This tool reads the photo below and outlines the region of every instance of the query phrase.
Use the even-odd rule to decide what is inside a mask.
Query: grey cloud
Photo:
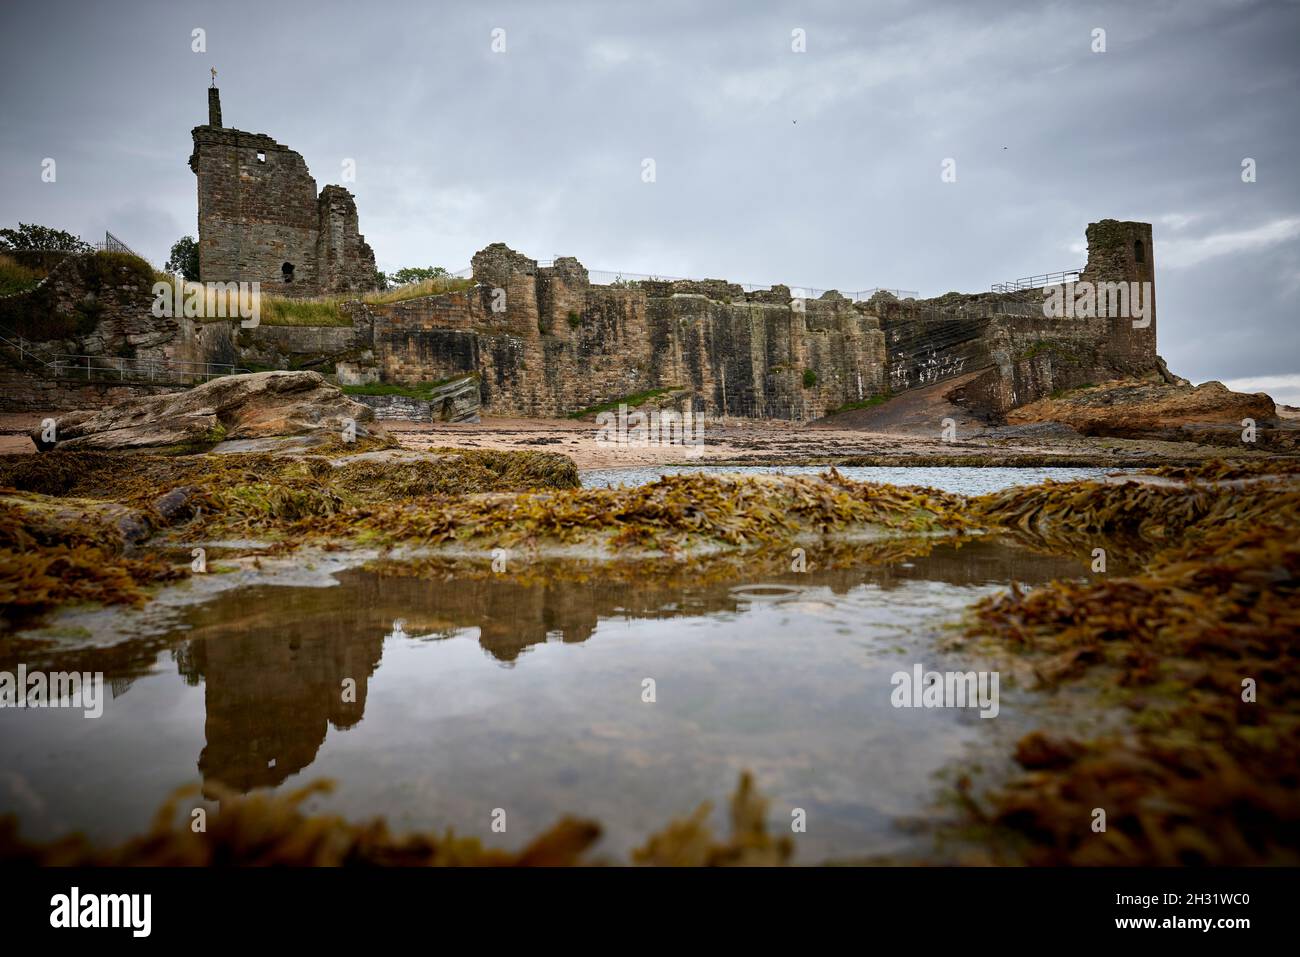
[[[267,133],[303,153],[319,183],[338,182],[342,159],[355,158],[361,224],[383,267],[433,263],[462,268],[476,249],[499,239],[541,259],[568,253],[594,267],[842,289],[884,285],[938,293],[1080,264],[1083,226],[1105,216],[1154,222],[1161,349],[1176,370],[1197,380],[1300,372],[1300,237],[1275,224],[1300,220],[1298,132],[1300,5],[1285,2],[1021,3],[610,3],[107,3],[10,0],[0,14],[0,75],[9,94],[0,146],[0,222],[37,221],[95,236],[110,228],[159,263],[173,238],[195,230],[195,188],[187,163],[190,128],[204,120],[208,67],[217,65],[227,124]],[[41,184],[38,163],[47,155],[59,161],[59,183]],[[1258,160],[1258,183],[1242,184],[1239,163],[1248,156]],[[190,30],[207,29],[208,53],[190,52]],[[493,27],[507,30],[507,54],[488,49]],[[790,52],[790,30],[807,30],[807,53]],[[940,183],[940,162],[957,160],[958,182]],[[1107,30],[1107,53],[1089,51],[1094,27]],[[641,183],[640,162],[655,158],[658,182]]]

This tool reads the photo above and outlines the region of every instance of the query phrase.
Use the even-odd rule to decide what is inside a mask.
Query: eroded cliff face
[[[1044,308],[1045,297],[1057,287],[900,300],[883,292],[857,302],[833,292],[805,300],[783,285],[753,292],[720,280],[593,283],[585,266],[570,257],[545,265],[496,243],[473,256],[473,285],[465,290],[389,303],[346,302],[351,326],[238,326],[234,321],[155,320],[148,312],[149,295],[144,274],[130,299],[87,321],[93,332],[62,351],[99,352],[114,344],[175,362],[222,362],[254,367],[334,369],[343,383],[438,384],[476,374],[482,410],[489,415],[550,417],[582,412],[600,404],[648,398],[690,404],[697,414],[809,421],[858,404],[957,379],[951,398],[982,419],[998,422],[1012,409],[1078,386],[1164,371],[1156,351],[1153,264],[1149,225],[1108,220],[1088,226],[1089,258],[1079,284],[1152,284],[1142,296],[1150,311],[1140,319],[1098,311],[1052,319]],[[52,284],[0,303],[10,311],[38,311]],[[80,280],[59,293],[68,310],[85,300]],[[340,218],[350,223],[355,214],[340,192]],[[352,228],[339,232],[345,246]]]
[[[656,390],[682,390],[704,414],[808,421],[857,403],[979,372],[954,397],[980,417],[998,421],[1011,409],[1059,390],[1157,368],[1154,321],[1137,328],[1129,316],[1049,318],[1043,313],[1044,290],[964,295],[953,293],[934,299],[900,301],[884,293],[855,303],[832,291],[817,299],[800,299],[785,285],[752,292],[722,281],[645,281],[604,285],[590,283],[587,270],[573,258],[546,266],[497,243],[479,252],[473,259],[474,286],[469,291],[387,305],[355,307],[356,325],[373,327],[375,374],[379,380],[409,385],[479,371],[484,409],[498,415],[553,416]],[[1096,248],[1080,281],[1136,281],[1150,277],[1149,229],[1106,221],[1088,229]],[[1145,243],[1143,261],[1134,263],[1132,242]]]
[[[750,294],[723,283],[644,282],[626,285],[592,285],[577,260],[561,260],[547,268],[502,246],[492,246],[474,256],[475,287],[467,291],[385,305],[356,307],[373,326],[374,360],[381,380],[404,384],[441,380],[468,371],[480,372],[483,406],[497,415],[555,416],[578,411],[599,403],[658,389],[684,389],[694,397],[696,408],[710,414],[801,419],[817,418],[833,407],[874,396],[884,388],[885,340],[878,318],[845,299],[833,297],[794,303],[786,287]]]

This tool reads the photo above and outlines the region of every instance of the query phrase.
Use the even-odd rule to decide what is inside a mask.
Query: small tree
[[[19,223],[17,229],[10,228],[0,229],[0,250],[18,250],[22,249],[48,251],[62,251],[78,253],[91,251],[92,247],[76,236],[63,230],[32,224]]]
[[[395,285],[405,285],[420,282],[427,280],[450,277],[450,273],[443,267],[406,267],[395,271],[388,278]]]
[[[175,242],[171,248],[169,258],[165,266],[165,271],[173,273],[180,272],[186,281],[198,281],[200,277],[199,266],[199,248],[196,239],[190,236],[185,236]]]

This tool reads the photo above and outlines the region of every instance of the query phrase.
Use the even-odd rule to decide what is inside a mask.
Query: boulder
[[[1264,393],[1246,394],[1233,392],[1219,382],[1213,380],[1194,387],[1184,380],[1170,382],[1145,380],[1119,380],[1078,389],[1055,398],[1044,398],[1007,412],[1006,420],[1012,426],[1046,422],[1062,423],[1087,436],[1185,440],[1198,440],[1206,433],[1224,429],[1233,435],[1240,432],[1242,419],[1251,418],[1260,425],[1276,423],[1277,413],[1272,399]]]
[[[431,420],[437,422],[460,423],[464,422],[475,423],[479,421],[480,401],[480,392],[478,376],[468,376],[448,382],[433,389],[430,401]]]
[[[480,421],[480,386],[478,373],[469,373],[432,387],[426,398],[403,394],[358,395],[357,399],[372,409],[377,419],[427,422],[476,423]]]
[[[224,440],[256,440],[274,437],[342,435],[349,423],[354,423],[357,438],[374,432],[365,425],[374,421],[371,409],[348,398],[338,388],[327,383],[319,373],[307,371],[274,371],[219,377],[187,391],[132,399],[102,410],[67,413],[56,420],[55,442],[46,442],[39,427],[30,433],[39,449],[145,449],[180,445],[209,446]]]

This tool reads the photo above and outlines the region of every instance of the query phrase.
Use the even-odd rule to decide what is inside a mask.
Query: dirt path
[[[947,393],[974,380],[985,370],[978,370],[962,376],[904,392],[879,405],[847,412],[822,420],[823,424],[814,427],[936,438],[939,434],[944,419],[951,418],[956,425],[958,435],[972,436],[983,431],[986,426],[966,410],[944,398]]]

